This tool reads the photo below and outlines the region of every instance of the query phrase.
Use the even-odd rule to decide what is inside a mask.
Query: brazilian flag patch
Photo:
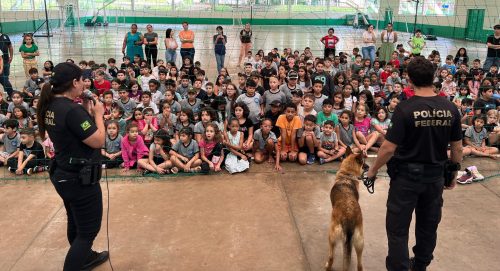
[[[89,127],[90,129],[91,125],[89,121],[86,121],[80,124],[81,128],[82,126],[83,131],[86,131]]]

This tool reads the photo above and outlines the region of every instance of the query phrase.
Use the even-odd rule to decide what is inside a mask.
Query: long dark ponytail
[[[72,63],[64,62],[65,63],[60,63],[54,67],[52,76],[49,82],[45,83],[42,88],[39,101],[37,107],[37,113],[38,127],[40,135],[43,140],[45,137],[46,128],[45,123],[45,116],[48,109],[56,94],[61,94],[68,91],[72,89],[74,79],[79,80],[82,75],[82,70],[76,65]]]

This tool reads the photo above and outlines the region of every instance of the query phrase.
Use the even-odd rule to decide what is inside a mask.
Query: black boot
[[[82,266],[81,271],[89,271],[93,269],[101,264],[105,262],[109,259],[109,255],[108,251],[97,252],[92,250],[90,255],[89,255],[87,260],[83,267]]]
[[[426,271],[426,266],[420,264],[416,262],[414,257],[410,258],[410,271]]]

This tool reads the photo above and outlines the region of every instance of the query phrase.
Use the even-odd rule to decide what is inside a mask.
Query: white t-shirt
[[[366,32],[363,32],[363,47],[375,46],[374,40],[371,42],[365,42],[366,39],[368,39],[372,40],[372,33],[371,35],[368,31],[364,31]],[[374,32],[373,33],[373,34],[376,38],[376,33]]]

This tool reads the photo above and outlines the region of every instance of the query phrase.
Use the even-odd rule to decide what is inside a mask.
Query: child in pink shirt
[[[138,127],[136,123],[131,123],[127,128],[127,134],[123,138],[121,143],[122,157],[124,162],[123,165],[123,171],[125,172],[132,168],[133,169],[137,168],[137,164],[139,159],[143,157],[148,155],[149,151],[144,143],[143,139],[139,136],[139,132]]]

